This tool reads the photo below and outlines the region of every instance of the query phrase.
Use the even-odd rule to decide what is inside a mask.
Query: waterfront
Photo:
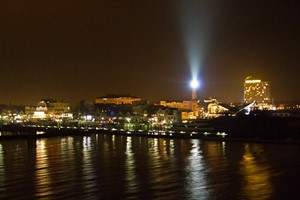
[[[28,148],[26,139],[0,141],[0,199],[150,199],[295,199],[299,198],[300,169],[299,145],[269,144],[244,143],[240,142],[205,141],[197,139],[184,139],[133,137],[124,135],[91,134],[87,136],[69,136],[37,139],[36,148]]]

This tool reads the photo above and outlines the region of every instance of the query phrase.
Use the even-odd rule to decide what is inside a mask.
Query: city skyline
[[[238,1],[169,1],[160,2],[156,1],[61,1],[57,2],[45,1],[29,1],[1,1],[0,6],[0,63],[1,69],[0,92],[0,104],[34,104],[42,98],[62,99],[71,102],[94,98],[111,93],[122,94],[126,93],[149,100],[191,99],[191,89],[188,85],[194,74],[193,65],[196,65],[200,86],[198,90],[198,99],[205,99],[212,96],[225,102],[243,102],[243,83],[245,78],[250,75],[269,82],[271,86],[271,94],[275,101],[300,101],[299,32],[298,20],[299,16],[299,3],[295,1],[278,1],[274,2],[246,1],[242,3]]]

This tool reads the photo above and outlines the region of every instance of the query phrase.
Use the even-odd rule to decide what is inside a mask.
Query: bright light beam
[[[215,12],[218,7],[214,1],[194,1],[180,1],[178,4],[179,14],[180,16],[181,28],[186,55],[186,57],[190,70],[192,79],[198,88],[199,82],[196,83],[197,78],[200,76],[201,70],[204,61],[206,57],[208,49],[211,39],[213,24],[213,17]]]
[[[190,83],[191,88],[195,89],[199,87],[199,81],[195,79],[193,79]]]

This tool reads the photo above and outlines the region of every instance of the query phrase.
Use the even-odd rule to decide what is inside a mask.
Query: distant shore
[[[203,132],[165,131],[135,131],[115,130],[111,130],[103,128],[98,128],[92,127],[86,128],[80,127],[72,128],[58,127],[54,128],[44,127],[28,127],[16,125],[2,125],[0,128],[0,141],[3,140],[30,139],[47,138],[51,137],[68,136],[85,136],[93,134],[126,135],[124,136],[143,137],[155,138],[184,139],[198,139],[214,141],[233,141],[240,142],[263,143],[290,144],[300,144],[300,138],[294,138],[276,139],[278,138],[271,139],[244,137],[238,137],[235,135],[228,134],[224,132]]]

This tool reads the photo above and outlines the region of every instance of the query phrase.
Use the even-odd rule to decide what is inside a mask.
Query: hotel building
[[[269,82],[260,80],[258,79],[251,79],[251,77],[247,77],[245,80],[244,85],[244,103],[248,104],[251,103],[255,102],[255,106],[261,108],[259,109],[263,109],[270,106],[272,102],[271,99]]]

